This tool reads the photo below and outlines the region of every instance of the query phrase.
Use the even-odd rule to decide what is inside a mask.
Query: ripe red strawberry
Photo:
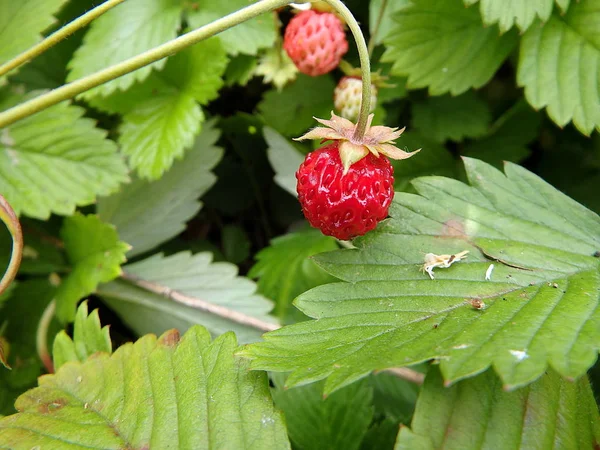
[[[334,105],[337,111],[339,111],[341,116],[352,121],[356,121],[359,115],[362,96],[362,80],[360,77],[348,76],[344,76],[339,82],[334,91]],[[376,106],[378,89],[373,83],[371,86],[371,95],[370,112],[373,112]]]
[[[316,127],[298,140],[309,139],[332,140],[332,143],[308,154],[296,173],[298,197],[305,216],[313,227],[319,228],[325,235],[330,235],[343,240],[347,240],[363,234],[375,228],[378,222],[386,218],[393,196],[393,168],[386,156],[395,159],[407,159],[420,150],[408,153],[395,147],[395,140],[405,131],[382,126],[371,126],[373,115],[370,116],[363,136],[355,136],[356,126],[350,121],[332,113],[331,120],[316,119],[326,127]]]
[[[312,76],[317,76],[325,74],[336,68],[339,64],[343,55],[348,51],[348,45],[342,23],[338,17],[332,13],[309,10],[298,13],[289,23],[285,31],[283,47],[299,70],[303,73]]]
[[[393,196],[393,168],[386,157],[377,157],[370,153],[359,161],[351,166],[346,174],[339,154],[339,142],[335,142],[308,154],[296,173],[298,197],[305,216],[313,227],[319,228],[325,235],[330,235],[342,240],[348,240],[361,235],[375,228],[378,222],[386,218]]]

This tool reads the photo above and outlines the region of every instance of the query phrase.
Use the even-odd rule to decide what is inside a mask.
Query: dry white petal
[[[491,280],[491,275],[493,271],[494,267],[494,264],[490,264],[490,265],[487,270],[485,276],[485,280]]]

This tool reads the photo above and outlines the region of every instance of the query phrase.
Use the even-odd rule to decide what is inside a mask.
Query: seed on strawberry
[[[348,45],[342,23],[338,17],[332,13],[310,10],[299,13],[291,19],[285,31],[283,47],[286,51],[296,66],[301,72],[311,76],[317,76],[325,74],[336,68],[339,64],[343,55],[348,51]]]
[[[352,165],[346,174],[339,154],[339,142],[335,142],[310,153],[296,172],[298,197],[304,214],[312,226],[318,228],[326,235],[330,235],[342,240],[348,240],[361,235],[375,228],[378,222],[386,218],[393,196],[393,168],[386,157],[379,158],[370,153],[358,162]]]
[[[332,140],[332,143],[308,154],[296,173],[298,197],[304,214],[312,226],[318,228],[326,235],[330,235],[343,240],[347,240],[362,235],[376,227],[377,223],[386,217],[393,197],[393,168],[386,156],[395,159],[407,159],[419,151],[409,153],[395,147],[395,140],[405,131],[382,126],[371,126],[373,115],[369,116],[364,135],[360,137],[355,136],[356,125],[350,121],[332,113],[331,120],[316,119],[326,127],[316,127],[297,140],[311,139]]]
[[[344,76],[339,82],[334,91],[334,105],[337,111],[339,111],[341,116],[352,121],[356,121],[359,115],[362,98],[362,79],[358,77],[348,76]],[[376,106],[378,89],[373,83],[371,86],[371,93],[370,112],[373,112]]]

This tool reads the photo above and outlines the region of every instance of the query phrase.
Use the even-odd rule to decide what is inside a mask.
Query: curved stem
[[[365,133],[370,109],[371,91],[371,78],[370,57],[366,42],[359,25],[349,9],[339,0],[323,0],[334,8],[345,21],[350,29],[356,42],[359,55],[362,75],[362,97],[359,118],[354,135],[355,140],[361,140]]]
[[[379,12],[371,35],[369,40],[368,49],[369,55],[372,56],[373,51],[376,45],[376,40],[383,18],[385,11],[387,6],[388,0],[382,0]]]
[[[23,243],[23,237],[20,223],[16,214],[10,205],[2,195],[0,195],[0,220],[5,223],[12,237],[12,247],[10,261],[5,273],[0,281],[0,294],[5,291],[16,276],[22,259]]]
[[[53,299],[47,306],[42,315],[39,322],[36,334],[36,347],[38,355],[45,367],[48,373],[54,373],[54,368],[52,358],[48,349],[48,330],[55,312],[55,302]]]
[[[56,104],[74,97],[86,91],[176,53],[190,46],[232,27],[264,13],[288,4],[290,0],[262,0],[247,7],[226,16],[148,51],[90,75],[75,81],[0,113],[0,128],[4,127]]]
[[[85,26],[93,20],[124,1],[126,0],[107,0],[106,2],[94,8],[55,32],[34,46],[4,64],[0,65],[0,76],[1,76],[43,53],[59,42]]]
[[[258,2],[181,36],[175,39],[122,62],[82,78],[0,113],[0,128],[4,127],[56,104],[74,97],[86,91],[176,53],[192,45],[268,11],[287,5],[290,0],[260,0]],[[354,137],[359,140],[363,137],[366,129],[370,107],[371,85],[370,59],[365,39],[356,20],[348,8],[339,0],[324,0],[334,8],[347,23],[355,39],[359,54],[363,81],[361,110]]]

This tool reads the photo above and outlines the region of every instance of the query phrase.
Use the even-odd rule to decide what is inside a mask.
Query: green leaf
[[[421,152],[414,157],[407,160],[392,160],[390,161],[394,168],[394,185],[396,190],[401,191],[411,191],[410,183],[415,178],[420,176],[439,175],[454,177],[457,173],[455,160],[450,152],[441,144],[432,140],[428,135],[423,136],[416,131],[410,131],[402,134],[398,141],[398,146],[408,152],[421,148]]]
[[[571,0],[555,0],[557,5],[559,6],[563,13],[567,12],[567,11],[569,7],[570,3]]]
[[[237,276],[238,271],[236,266],[225,262],[212,263],[212,253],[205,252],[192,255],[188,252],[181,252],[171,256],[155,255],[142,261],[123,267],[126,273],[161,288],[163,292],[176,291],[199,300],[230,309],[267,323],[273,323],[274,319],[267,314],[273,307],[271,302],[256,293],[256,285],[249,279]],[[235,331],[240,342],[249,342],[258,340],[261,334],[259,330],[250,326],[237,323],[226,317],[220,316],[145,290],[128,282],[119,280],[99,287],[99,294],[106,300],[107,304],[119,314],[124,322],[139,334],[150,333],[158,334],[170,328],[176,328],[183,331],[195,324],[202,324],[215,336],[231,330]]]
[[[20,2],[16,2],[12,0],[0,0],[0,65],[6,62],[40,41],[42,37],[41,33],[56,21],[54,15],[67,0],[25,0]]]
[[[358,249],[323,254],[314,258],[324,269],[347,282],[324,285],[302,294],[295,302],[301,311],[317,320],[285,327],[265,335],[265,341],[248,346],[243,353],[253,359],[252,368],[289,372],[288,385],[302,384],[329,377],[324,391],[331,392],[375,370],[409,365],[434,358],[439,359],[444,378],[450,383],[481,372],[493,365],[508,390],[536,380],[550,365],[563,376],[577,378],[596,362],[600,342],[600,259],[592,256],[600,247],[600,217],[569,198],[523,168],[510,163],[505,164],[505,174],[478,160],[465,158],[466,171],[471,185],[440,177],[426,177],[412,181],[419,195],[397,193],[390,211],[391,218],[363,238],[355,240]],[[436,268],[434,281],[421,271],[425,254],[450,255],[469,249],[468,259],[446,269]],[[484,279],[491,262],[495,265],[490,280]]]
[[[242,227],[238,225],[226,225],[222,231],[222,241],[223,253],[228,262],[235,264],[239,264],[248,259],[250,255],[251,242],[248,236]]]
[[[322,390],[322,383],[318,383],[293,389],[284,389],[284,378],[278,375],[274,380],[276,387],[273,391],[273,398],[277,407],[284,411],[288,432],[294,448],[312,450],[357,450],[373,418],[373,411],[372,402],[373,392],[368,382],[360,382],[352,384],[324,399],[321,394]]]
[[[297,196],[296,187],[297,182],[295,174],[305,157],[294,147],[291,141],[281,135],[271,128],[266,126],[263,129],[263,135],[268,145],[267,154],[269,161],[275,172],[274,180],[279,186],[294,196]]]
[[[409,4],[409,0],[402,0],[386,1],[386,8],[381,16],[381,9],[383,0],[372,0],[369,5],[369,30],[371,35],[374,40],[376,46],[382,43],[384,38],[394,27],[394,22],[392,18],[395,13]],[[380,24],[377,24],[379,17],[381,18]],[[373,36],[376,32],[377,34]]]
[[[479,8],[484,24],[489,25],[497,24],[502,33],[506,32],[516,24],[522,32],[527,30],[537,18],[543,21],[547,21],[551,14],[554,4],[554,0],[519,0],[507,2],[499,2],[492,0],[463,0],[465,5],[469,6],[479,2]]]
[[[280,91],[284,86],[296,79],[298,72],[297,68],[285,50],[281,46],[277,46],[269,49],[261,56],[260,61],[253,73],[263,77],[263,83],[272,83]]]
[[[186,148],[191,147],[194,137],[200,130],[200,125],[205,117],[193,97],[186,95],[181,96],[174,92],[168,92],[163,95],[158,95],[142,103],[133,111],[124,116],[124,121],[120,129],[121,135],[119,141],[122,146],[122,152],[129,156],[129,165],[136,170],[140,177],[152,180],[157,180],[170,168],[174,160],[182,157]]]
[[[108,326],[101,327],[97,309],[88,315],[87,301],[84,301],[78,308],[74,324],[74,334],[73,339],[63,330],[55,337],[52,354],[53,355],[54,369],[57,370],[67,362],[72,361],[77,361],[84,362],[88,357],[97,352],[101,352],[112,353],[112,345]]]
[[[323,252],[338,249],[335,239],[324,235],[318,230],[311,229],[305,231],[287,234],[272,240],[269,246],[257,253],[255,257],[257,261],[248,274],[249,278],[258,278],[258,291],[276,303],[274,314],[283,320],[289,313],[291,302],[300,294],[312,288],[336,280],[311,261],[311,256]]]
[[[170,330],[158,339],[154,335],[145,336],[134,344],[125,344],[112,355],[102,354],[83,363],[75,362],[67,363],[55,374],[39,378],[39,386],[21,396],[15,403],[20,413],[0,419],[0,442],[11,448],[92,448],[96,449],[161,448],[201,449],[205,448],[288,449],[289,445],[280,413],[272,406],[266,374],[247,371],[247,364],[232,356],[237,344],[233,333],[222,336],[211,343],[209,334],[202,327],[194,327],[180,340],[177,330]]]
[[[81,299],[95,292],[99,283],[109,282],[121,274],[120,264],[126,260],[125,254],[129,248],[127,244],[119,241],[118,235],[114,226],[104,223],[95,215],[84,216],[79,213],[65,219],[61,233],[69,263],[73,266],[72,270],[69,274],[61,283],[56,294],[56,315],[62,322],[72,322],[75,318],[76,303]]]
[[[69,65],[71,70],[67,81],[73,81],[101,70],[144,52],[177,37],[177,32],[180,25],[182,8],[180,0],[127,0],[92,22],[90,29],[85,35],[83,44],[76,52]],[[83,98],[89,99],[95,96],[106,96],[118,90],[125,90],[133,85],[135,81],[142,81],[150,75],[153,69],[162,69],[165,65],[164,59],[81,94]]]
[[[13,370],[0,369],[0,415],[15,413],[14,403],[17,397],[29,388],[34,387],[37,379],[42,373],[42,365],[36,351],[36,331],[43,312],[52,300],[56,292],[56,288],[48,278],[38,278],[18,282],[0,313],[0,326],[2,337],[7,344],[7,360]],[[48,331],[48,335],[53,335],[59,331],[60,327],[56,321],[52,321]]]
[[[412,103],[413,125],[423,135],[427,136],[440,143],[450,140],[459,142],[466,138],[480,137],[485,134],[491,122],[491,112],[486,102],[482,101],[472,90],[455,98],[448,95],[440,97],[429,97],[423,101]]]
[[[0,134],[0,191],[18,213],[42,219],[48,218],[51,213],[66,215],[72,214],[76,207],[93,203],[98,195],[107,195],[117,190],[120,183],[127,181],[126,167],[117,153],[117,146],[106,138],[106,132],[95,128],[93,120],[82,118],[85,109],[66,103],[61,103],[4,128]],[[13,96],[5,103],[0,102],[0,111],[30,97]]]
[[[430,370],[418,400],[416,411],[410,429],[402,427],[396,445],[395,450],[434,449],[462,450],[489,449],[548,449],[552,448],[571,449],[590,449],[596,447],[600,441],[600,419],[590,384],[586,376],[576,382],[567,381],[552,371],[545,373],[537,382],[514,392],[503,392],[500,381],[491,371],[449,388],[444,388],[442,378],[438,370]]]
[[[294,83],[288,85],[280,91],[272,90],[266,93],[263,100],[258,106],[260,112],[268,125],[283,135],[297,137],[316,124],[313,117],[329,117],[333,107],[333,92],[335,85],[330,76],[311,77],[300,74]]]
[[[118,193],[110,197],[99,199],[97,209],[98,215],[103,221],[111,223],[117,228],[120,238],[132,246],[127,256],[132,257],[148,251],[178,235],[185,229],[185,223],[197,214],[203,204],[197,199],[211,188],[217,179],[211,171],[222,158],[223,150],[215,145],[220,133],[212,121],[206,124],[201,134],[197,137],[192,149],[185,153],[183,160],[176,162],[170,170],[166,172],[160,180],[152,182],[136,179],[132,183],[127,185]]]
[[[393,62],[392,75],[408,76],[407,87],[412,90],[428,87],[430,95],[441,95],[449,92],[453,95],[458,95],[473,87],[479,88],[488,82],[515,46],[517,41],[517,33],[511,32],[499,37],[498,30],[493,27],[483,28],[478,12],[473,8],[466,9],[460,0],[451,0],[442,2],[435,0],[415,0],[397,12],[394,17],[395,25],[385,39],[386,51],[381,60]]]
[[[272,14],[263,14],[263,15],[237,25],[223,32],[218,35],[223,42],[226,50],[228,54],[236,55],[240,53],[251,55],[256,55],[259,49],[273,47],[276,36],[275,20]],[[230,0],[226,1],[218,0],[202,0],[201,5],[197,8],[188,11],[187,18],[190,24],[194,29],[210,23],[240,9],[246,7],[251,3],[255,3],[247,0]]]
[[[525,88],[525,95],[529,103],[536,109],[546,108],[550,118],[561,127],[572,121],[579,131],[588,136],[595,128],[600,130],[600,36],[597,31],[600,26],[600,11],[595,0],[582,0],[575,3],[563,17],[552,16],[543,27],[533,27],[528,30],[521,42],[517,81],[519,85]]]
[[[238,56],[232,57],[227,67],[224,75],[225,85],[228,86],[232,86],[238,84],[245,87],[253,76],[258,63],[257,58],[249,55],[239,54]]]
[[[158,179],[170,168],[175,160],[183,157],[185,150],[191,147],[204,119],[204,115],[198,103],[205,104],[216,97],[223,84],[222,77],[227,64],[227,57],[219,40],[215,38],[204,41],[170,58],[163,71],[155,72],[142,83],[138,83],[124,93],[117,93],[105,98],[91,99],[91,105],[104,111],[123,114],[119,140],[123,153],[129,156],[129,165],[136,169],[141,178]]]
[[[419,386],[390,373],[382,372],[370,377],[371,384],[374,391],[374,401],[375,411],[387,418],[393,420],[395,424],[402,423],[409,423],[414,411],[419,390]]]
[[[467,145],[461,152],[464,156],[476,157],[496,166],[501,167],[504,161],[518,162],[526,158],[531,152],[527,145],[537,137],[541,120],[540,115],[531,109],[525,101],[519,101],[494,123],[487,134],[480,139]]]
[[[362,450],[377,450],[392,449],[394,446],[398,432],[399,424],[390,419],[384,419],[383,421],[373,424],[366,434],[360,448]]]

